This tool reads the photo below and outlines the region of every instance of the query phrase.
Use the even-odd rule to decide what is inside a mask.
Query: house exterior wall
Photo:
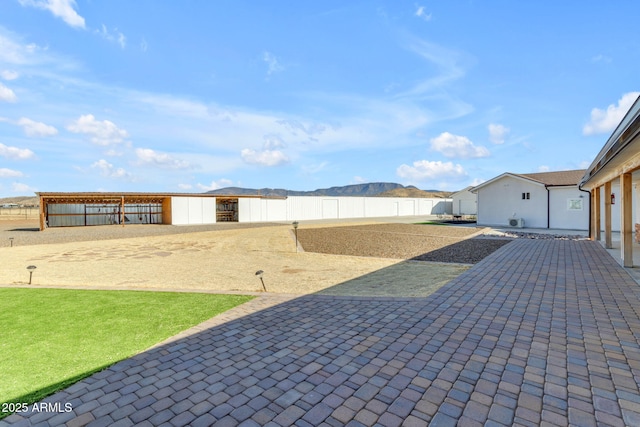
[[[549,187],[550,205],[550,228],[558,229],[579,230],[588,230],[589,224],[589,197],[588,193],[582,192],[575,186],[570,186],[566,187]]]
[[[477,215],[477,195],[473,193],[467,189],[465,189],[456,193],[452,195],[452,209],[454,215]]]
[[[505,176],[477,189],[477,225],[506,227],[510,218],[522,218],[525,222],[525,227],[532,228],[547,228],[547,191],[544,185],[509,176]],[[522,193],[530,193],[530,199],[522,199]]]

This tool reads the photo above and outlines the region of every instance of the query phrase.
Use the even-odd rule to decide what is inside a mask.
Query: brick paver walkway
[[[598,243],[587,241],[517,240],[488,257],[430,297],[412,299],[305,296],[217,325],[178,339],[117,364],[45,400],[50,403],[71,404],[73,412],[16,414],[1,421],[23,425],[113,426],[146,425],[340,426],[455,425],[471,426],[552,425],[565,426],[640,425],[640,288]]]

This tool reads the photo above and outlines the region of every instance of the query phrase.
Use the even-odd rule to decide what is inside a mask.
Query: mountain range
[[[333,197],[342,196],[410,197],[415,198],[449,198],[453,192],[447,192],[436,190],[421,190],[414,186],[405,186],[395,183],[376,182],[343,186],[339,186],[323,189],[319,189],[311,191],[295,191],[291,190],[266,188],[256,189],[236,187],[227,187],[207,192],[208,194],[227,195],[255,195],[280,197],[289,196],[329,196]],[[0,198],[0,203],[15,203],[25,206],[37,206],[40,198],[31,196],[23,196],[21,197],[10,197]]]
[[[405,186],[396,183],[376,182],[343,186],[339,186],[309,191],[298,191],[283,189],[264,188],[256,189],[237,187],[227,187],[206,192],[210,194],[225,195],[254,195],[283,197],[286,196],[330,196],[334,197],[343,196],[365,196],[388,197],[435,197],[444,198],[450,196],[451,192],[444,192],[436,190],[421,190],[414,186]]]

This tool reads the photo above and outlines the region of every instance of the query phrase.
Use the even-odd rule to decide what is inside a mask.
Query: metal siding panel
[[[177,225],[185,225],[189,224],[189,203],[188,198],[184,197],[172,197],[172,224]]]

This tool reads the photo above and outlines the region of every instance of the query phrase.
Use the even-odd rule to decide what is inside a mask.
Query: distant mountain
[[[20,206],[39,206],[39,197],[27,196],[18,196],[16,197],[10,197],[0,198],[0,204],[16,204]]]
[[[269,188],[253,189],[237,187],[227,187],[206,192],[210,194],[225,195],[250,195],[273,196],[331,196],[335,197],[340,196],[377,196],[400,197],[447,197],[436,195],[425,195],[422,193],[429,194],[420,190],[413,186],[405,186],[395,183],[379,183],[371,183],[340,186],[310,191],[295,191],[283,189],[275,189]],[[402,195],[404,191],[408,195]],[[398,192],[396,196],[393,192]]]
[[[448,198],[454,193],[449,192],[434,190],[421,190],[415,187],[411,186],[406,186],[408,187],[394,189],[378,194],[377,197],[397,197],[420,198]]]

